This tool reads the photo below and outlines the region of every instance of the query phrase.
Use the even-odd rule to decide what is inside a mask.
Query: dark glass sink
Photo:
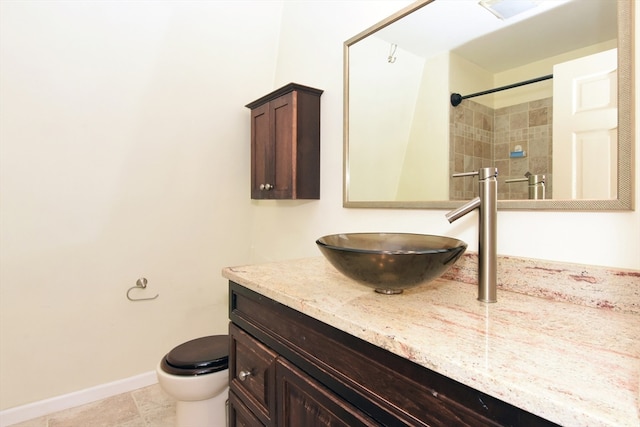
[[[322,253],[333,266],[344,275],[358,282],[374,288],[378,292],[386,294],[397,294],[406,289],[434,280],[446,272],[466,250],[467,244],[457,239],[442,236],[404,233],[347,233],[324,236],[318,239],[316,243]]]

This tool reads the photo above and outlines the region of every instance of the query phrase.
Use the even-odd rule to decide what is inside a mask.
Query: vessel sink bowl
[[[315,242],[324,256],[339,272],[352,279],[373,288],[377,292],[385,294],[400,294],[403,290],[427,283],[439,277],[449,269],[465,251],[467,246],[465,242],[449,237],[407,233],[349,233],[323,236]]]

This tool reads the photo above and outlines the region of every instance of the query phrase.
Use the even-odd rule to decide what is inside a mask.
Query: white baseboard
[[[155,371],[151,371],[142,374],[63,395],[40,401],[0,411],[0,427],[7,427],[11,425],[43,416],[49,414],[100,400],[120,394],[125,393],[157,383],[157,379]]]

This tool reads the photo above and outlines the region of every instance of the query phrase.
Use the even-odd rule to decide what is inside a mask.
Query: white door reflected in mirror
[[[565,199],[612,199],[617,197],[617,54],[615,49],[555,65],[554,70],[554,82],[553,109],[554,113],[553,142],[554,163],[553,172],[555,197]]]

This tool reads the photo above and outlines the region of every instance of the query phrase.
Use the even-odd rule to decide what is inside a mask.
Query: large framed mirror
[[[634,160],[633,9],[633,1],[589,0],[420,0],[344,42],[344,206],[356,208],[453,208],[474,197],[478,182],[475,177],[455,178],[451,175],[490,166],[498,167],[499,208],[534,210],[634,210],[633,190]],[[537,7],[514,10],[513,4]]]

